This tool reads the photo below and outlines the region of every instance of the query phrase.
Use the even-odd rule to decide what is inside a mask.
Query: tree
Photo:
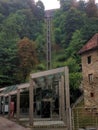
[[[90,17],[98,17],[98,9],[96,3],[95,5],[95,0],[89,0],[86,7],[86,12],[89,18]]]
[[[78,52],[82,47],[85,42],[85,39],[84,41],[83,36],[81,30],[76,30],[73,34],[72,38],[68,47],[68,48],[65,49],[66,54],[66,58],[72,57],[76,59],[78,64],[79,62],[80,64],[80,59],[78,53]]]
[[[67,10],[71,9],[71,7],[76,7],[76,1],[74,0],[59,0],[60,2],[60,6],[63,11],[69,11]]]
[[[85,39],[85,43],[96,33],[98,33],[98,18],[94,17],[92,18],[86,18],[86,20],[85,24],[81,30],[82,35],[83,39],[84,41]]]
[[[60,4],[61,9],[62,8],[64,4],[65,0],[59,0]]]
[[[55,43],[60,45],[61,46],[62,46],[63,38],[64,37],[65,37],[64,33],[66,33],[62,31],[64,30],[62,29],[64,25],[65,20],[65,16],[66,17],[64,13],[63,14],[61,10],[57,10],[55,14],[54,15],[53,23],[54,27],[54,39]]]
[[[79,29],[83,27],[85,23],[85,14],[81,13],[81,12],[74,8],[73,8],[71,9],[67,12],[67,13],[64,26],[65,34],[65,42],[67,46],[68,46],[72,37],[72,36],[75,31],[75,30]]]
[[[43,3],[39,0],[36,4],[37,10],[36,14],[37,14],[39,20],[43,20],[44,18],[45,12],[45,8]],[[39,12],[40,12],[40,13],[39,14]]]
[[[82,77],[81,73],[77,72],[75,73],[70,73],[69,77],[70,81],[70,94],[71,104],[76,102],[77,98],[81,96],[80,95],[82,94],[82,92],[79,87],[80,87],[81,83]]]
[[[82,77],[81,72],[79,72],[80,68],[79,63],[78,65],[76,59],[71,57],[72,58],[70,58],[65,62],[65,66],[66,64],[69,68],[70,72],[69,76],[70,82],[70,92],[71,96],[70,94],[71,102],[71,104],[75,102],[77,98],[81,95],[81,90],[80,92],[79,87],[81,83]]]
[[[17,65],[18,67],[17,53],[17,49],[16,44],[17,40],[13,39],[9,40],[5,39],[4,41],[3,37],[6,37],[6,35],[3,31],[1,34],[0,32],[0,79],[1,79],[0,81],[0,85],[3,86],[14,84],[17,82],[16,73],[18,69]]]
[[[42,32],[43,28],[44,19],[43,15],[39,13],[41,11],[35,4],[33,0],[0,0],[0,85],[4,86],[9,85],[10,85],[22,82],[24,80],[21,78],[19,79],[19,72],[18,74],[19,67],[18,69],[19,63],[19,59],[17,52],[17,42],[20,40],[18,39],[23,39],[23,37],[28,37],[29,39],[33,39],[33,41],[36,41],[40,34],[42,35],[43,31]],[[41,17],[39,18],[39,15]],[[37,13],[38,15],[35,14]]]
[[[19,41],[18,46],[18,50],[19,64],[19,73],[20,77],[24,83],[24,81],[25,81],[27,77],[34,68],[37,63],[36,51],[35,50],[34,42],[30,41],[29,39],[25,37],[24,39],[23,37],[23,39]]]
[[[75,58],[70,57],[70,58],[67,59],[65,63],[65,66],[68,66],[70,71],[70,73],[77,72],[79,72],[80,68],[79,64],[77,64],[77,62]]]
[[[46,57],[46,52],[45,39],[43,35],[39,35],[36,40],[36,44],[37,46],[36,51],[37,49],[37,54],[39,62],[41,62],[42,63]]]
[[[86,4],[84,0],[79,0],[77,4],[78,5],[77,8],[79,10],[85,12]]]

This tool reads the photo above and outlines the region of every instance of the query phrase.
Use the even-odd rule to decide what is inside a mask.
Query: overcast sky
[[[60,6],[58,1],[56,0],[40,0],[44,3],[45,9],[45,10],[57,8],[59,8],[59,6]],[[38,0],[35,0],[36,3]],[[95,1],[98,3],[98,0]]]
[[[59,6],[60,6],[58,1],[56,0],[41,0],[43,3],[45,7],[45,10],[57,8],[59,8]],[[36,3],[38,0],[35,0]]]

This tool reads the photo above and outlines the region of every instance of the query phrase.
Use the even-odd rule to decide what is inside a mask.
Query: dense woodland
[[[28,82],[30,73],[46,70],[46,34],[45,30],[46,26],[44,18],[45,12],[44,4],[40,0],[36,3],[32,0],[0,0],[0,87],[8,86],[14,84],[19,84],[24,82]],[[98,33],[98,4],[95,4],[94,0],[89,0],[89,2],[85,2],[82,0],[78,1],[72,0],[60,0],[60,9],[58,9],[54,12],[54,16],[52,20],[52,68],[61,67],[67,65],[69,66],[70,74],[70,86],[71,90],[72,102],[76,99],[76,97],[80,95],[79,87],[82,79],[81,70],[81,62],[80,57],[78,54],[79,49],[96,33]]]

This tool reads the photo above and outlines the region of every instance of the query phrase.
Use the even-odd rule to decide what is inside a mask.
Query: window
[[[91,56],[88,56],[87,59],[89,65],[91,62]]]
[[[88,78],[90,84],[91,83],[93,82],[93,74],[88,74]]]
[[[90,94],[91,97],[94,97],[94,93],[92,91]]]

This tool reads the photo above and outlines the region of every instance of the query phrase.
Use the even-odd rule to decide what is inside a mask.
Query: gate
[[[77,107],[78,108],[73,108],[72,111],[72,118],[73,126],[73,130],[98,130],[98,109],[96,108],[91,108]]]

